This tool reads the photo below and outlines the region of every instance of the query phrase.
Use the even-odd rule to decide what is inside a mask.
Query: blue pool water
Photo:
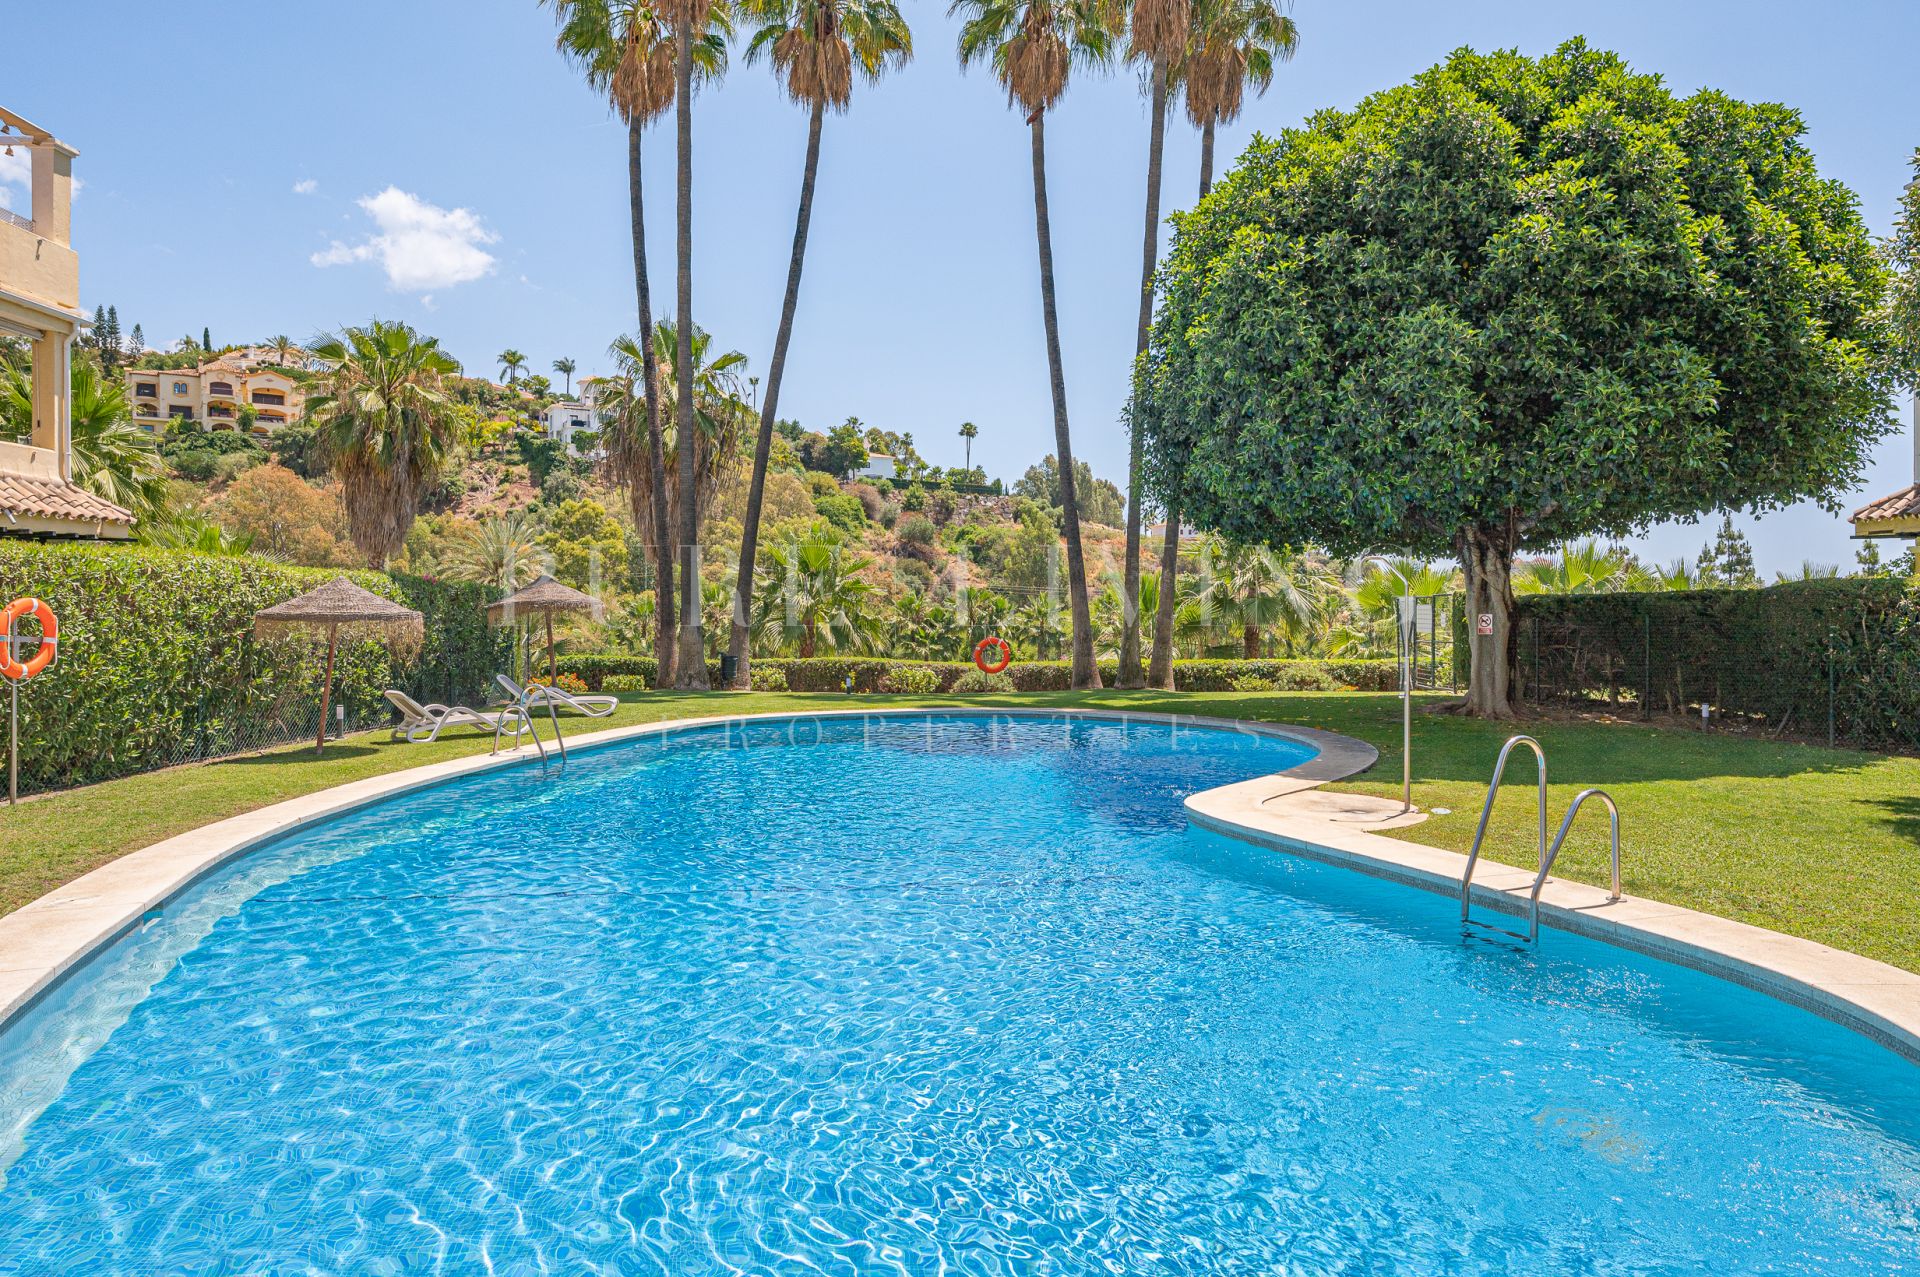
[[[928,717],[693,731],[579,756],[559,780],[528,767],[407,797],[267,848],[196,887],[0,1038],[0,1273],[1428,1274],[1897,1273],[1920,1269],[1920,1068],[1817,1018],[1730,985],[1551,931],[1533,952],[1461,938],[1449,901],[1189,829],[1183,794],[1294,765],[1312,751],[1276,738],[1087,721]]]

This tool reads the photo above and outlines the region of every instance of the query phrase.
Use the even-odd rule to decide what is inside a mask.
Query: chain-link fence
[[[1597,713],[1649,721],[1683,722],[1704,729],[1896,753],[1920,753],[1920,642],[1916,641],[1912,600],[1901,592],[1843,582],[1752,590],[1522,599],[1516,619],[1513,688],[1517,701],[1544,712]]]

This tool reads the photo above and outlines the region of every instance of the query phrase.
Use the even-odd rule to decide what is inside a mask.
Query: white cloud
[[[310,258],[313,266],[324,267],[376,260],[384,270],[390,287],[397,291],[436,290],[479,279],[493,271],[496,259],[481,246],[497,242],[498,236],[486,229],[475,212],[464,208],[444,209],[391,185],[378,194],[361,198],[357,203],[372,219],[377,232],[357,244],[336,241]]]
[[[293,193],[302,195],[313,194],[317,189],[317,180],[308,178],[297,181],[292,186]]]
[[[14,208],[23,211],[30,202],[31,182],[31,163],[26,147],[17,147],[10,156],[0,149],[0,207]]]

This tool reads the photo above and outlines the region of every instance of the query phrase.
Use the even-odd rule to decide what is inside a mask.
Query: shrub
[[[883,690],[891,693],[920,695],[936,693],[941,690],[942,677],[936,669],[923,665],[895,664],[883,677]]]
[[[557,676],[540,681],[561,691],[576,695],[586,693],[590,690],[584,680],[579,675],[569,672],[561,672]]]
[[[921,512],[926,508],[927,496],[925,487],[917,481],[908,485],[903,494],[901,502],[903,509],[909,512]]]
[[[1005,673],[988,674],[976,668],[962,674],[953,686],[951,691],[964,694],[1010,693],[1016,691],[1014,680]]]
[[[932,521],[923,515],[911,514],[899,519],[894,530],[897,537],[903,544],[918,546],[931,546],[936,540],[936,530]]]
[[[857,535],[866,524],[866,512],[860,500],[851,494],[837,492],[815,496],[813,502],[816,512],[829,523],[842,531]]]
[[[1230,678],[1230,688],[1236,692],[1247,693],[1268,692],[1277,690],[1277,685],[1274,680],[1251,675]]]
[[[615,675],[640,682],[638,690],[651,689],[654,685],[658,666],[653,657],[623,654],[567,654],[559,657],[557,663],[559,671],[579,676],[587,685],[590,691],[617,690],[609,687],[605,679]]]
[[[271,721],[314,723],[323,651],[299,636],[253,637],[252,614],[343,574],[293,567],[248,556],[217,557],[137,546],[0,542],[0,595],[37,595],[51,604],[62,621],[62,654],[53,669],[21,690],[21,786],[33,790],[88,783],[241,748]],[[377,640],[344,638],[336,659],[335,700],[358,722],[386,713],[382,690],[396,686],[421,701],[477,703],[508,659],[508,638],[485,624],[486,588],[362,570],[344,574],[362,586],[423,612],[426,636],[418,654],[402,664]]]
[[[786,671],[780,668],[756,663],[749,668],[749,681],[752,690],[763,692],[782,692],[788,690],[788,681]]]
[[[608,693],[632,693],[650,690],[651,680],[644,676],[633,674],[611,674],[603,677],[601,681],[601,690]],[[572,677],[563,673],[562,677]]]

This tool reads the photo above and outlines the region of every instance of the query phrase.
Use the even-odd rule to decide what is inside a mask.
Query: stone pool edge
[[[491,755],[479,754],[416,767],[324,789],[204,825],[118,857],[0,918],[0,1033],[64,980],[207,875],[232,860],[318,824],[372,804],[476,774],[541,762],[531,744]],[[801,711],[706,716],[630,725],[567,738],[573,755],[641,737],[739,724],[853,718],[918,717],[933,714],[1130,721],[1285,738],[1312,745],[1320,752],[1295,767],[1261,779],[1293,792],[1362,772],[1377,760],[1377,751],[1365,742],[1313,728],[1193,715],[1107,709],[942,706]],[[589,720],[569,719],[575,727]]]
[[[1550,876],[1540,895],[1541,943],[1551,943],[1552,930],[1569,932],[1710,974],[1805,1009],[1863,1035],[1920,1065],[1920,975],[1853,953],[1753,925],[1632,895],[1610,902],[1604,889]],[[1273,776],[1205,790],[1184,800],[1189,819],[1198,826],[1244,842],[1361,872],[1445,897],[1433,907],[1454,913],[1467,858],[1462,854],[1369,832],[1298,803],[1299,787]],[[1524,919],[1536,873],[1483,858],[1474,871],[1473,906]]]

